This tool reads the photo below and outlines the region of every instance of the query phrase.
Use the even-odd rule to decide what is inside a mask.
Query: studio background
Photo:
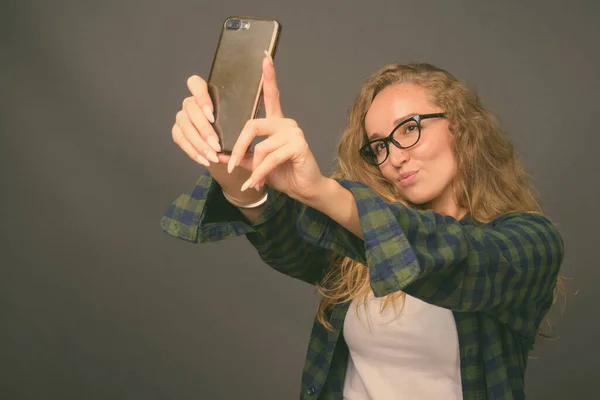
[[[202,167],[189,159],[171,140],[171,126],[187,92],[186,78],[193,74],[208,76],[222,21],[230,15],[251,15],[277,18],[284,25],[276,61],[284,114],[298,121],[323,171],[329,171],[350,106],[365,78],[385,64],[425,60],[446,69],[476,89],[486,105],[498,115],[534,178],[548,215],[559,224],[567,249],[563,267],[570,293],[562,318],[560,306],[555,307],[553,321],[558,340],[539,340],[528,366],[526,388],[530,399],[579,399],[595,397],[600,370],[599,320],[598,201],[600,194],[598,121],[600,6],[592,1],[481,2],[477,1],[278,1],[274,0],[180,1],[133,0],[83,1],[3,0],[0,4],[0,222],[0,398],[7,399],[287,399],[298,397],[302,368],[317,300],[314,288],[269,269],[243,237],[201,246],[170,238],[159,230],[159,218],[178,195],[193,186]]]

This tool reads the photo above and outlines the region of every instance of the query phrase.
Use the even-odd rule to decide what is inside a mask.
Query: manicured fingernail
[[[207,140],[208,144],[217,152],[219,152],[221,151],[221,147],[218,141],[213,136],[209,136]]]
[[[212,111],[209,106],[205,105],[202,108],[203,111],[206,117],[209,121],[209,122],[214,123],[215,121],[215,119]]]
[[[216,153],[209,149],[205,149],[204,152],[204,153],[209,160],[215,163],[219,163],[219,160],[216,154]]]
[[[244,191],[250,186],[253,182],[252,178],[249,178],[242,186],[240,190],[243,192]]]
[[[260,186],[262,185],[258,184],[254,186],[254,188],[258,193],[260,190]]]
[[[235,164],[237,161],[237,157],[233,155],[232,155],[228,163],[227,169],[228,173],[231,173],[235,167],[236,166]]]
[[[200,155],[199,154],[196,158],[199,163],[207,167],[211,166],[210,165],[209,161],[205,159],[205,158]]]

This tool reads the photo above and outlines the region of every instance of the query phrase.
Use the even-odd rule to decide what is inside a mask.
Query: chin
[[[423,206],[432,201],[435,196],[425,193],[421,192],[416,188],[409,188],[408,190],[404,189],[405,190],[400,191],[403,197],[411,203],[417,206]]]

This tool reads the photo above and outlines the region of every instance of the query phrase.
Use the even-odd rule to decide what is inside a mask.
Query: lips
[[[409,171],[401,173],[399,177],[399,185],[406,187],[412,185],[416,182],[417,177],[415,176],[418,174],[419,170],[414,170],[416,171]]]
[[[400,174],[400,179],[401,181],[406,179],[414,175],[419,171],[417,170],[413,171],[410,171],[404,172]]]

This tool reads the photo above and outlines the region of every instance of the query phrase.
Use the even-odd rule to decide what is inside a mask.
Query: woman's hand
[[[217,153],[221,151],[218,137],[211,124],[214,122],[213,107],[212,101],[209,95],[206,82],[201,78],[197,76],[192,76],[188,79],[187,84],[192,96],[185,98],[182,105],[182,109],[176,114],[176,121],[172,129],[172,136],[175,143],[191,158],[195,161],[208,167],[211,165],[210,162],[217,164],[220,162]]]
[[[284,118],[281,108],[274,66],[271,57],[267,56],[263,62],[263,98],[267,118],[250,120],[242,131],[233,148],[228,161],[228,173],[239,165],[253,172],[250,177],[242,186],[241,191],[251,187],[260,187],[265,182],[271,187],[292,197],[299,200],[310,199],[318,195],[321,186],[326,179],[322,174],[314,157],[305,139],[303,132],[294,120]],[[256,145],[253,153],[246,153],[255,136],[266,136],[264,140]]]
[[[242,202],[250,202],[256,199],[257,194],[241,193],[251,186],[259,190],[265,182],[275,189],[299,200],[312,198],[319,193],[319,189],[324,180],[315,159],[306,142],[302,131],[294,120],[283,118],[272,58],[267,56],[263,62],[263,99],[267,118],[250,120],[240,134],[230,156],[222,153],[217,134],[212,126],[214,121],[212,101],[207,90],[207,84],[201,77],[193,76],[188,79],[187,84],[192,95],[183,100],[182,110],[176,114],[176,121],[172,129],[172,136],[175,143],[193,160],[207,167],[210,173],[225,191]],[[253,152],[247,151],[255,136],[266,136],[267,138],[256,145]]]
[[[228,174],[226,170],[226,164],[229,159],[227,155],[220,153],[221,149],[217,135],[212,125],[214,121],[213,110],[213,104],[207,89],[207,83],[198,76],[191,76],[186,83],[192,95],[183,100],[182,109],[177,113],[175,123],[172,129],[172,136],[175,143],[193,160],[207,167],[211,175],[227,193],[242,203],[251,203],[257,200],[258,193],[241,193],[240,188],[250,175],[250,171],[240,168],[232,174]]]

